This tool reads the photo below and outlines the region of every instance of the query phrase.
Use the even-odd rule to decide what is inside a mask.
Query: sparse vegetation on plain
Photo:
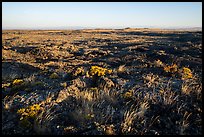
[[[170,30],[125,28],[127,29],[66,30],[3,30],[2,35],[2,133],[6,135],[14,135],[18,134],[27,135],[202,135],[202,75],[202,31],[188,31]]]

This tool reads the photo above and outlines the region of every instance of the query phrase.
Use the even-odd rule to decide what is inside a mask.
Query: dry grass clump
[[[182,119],[179,123],[179,128],[180,132],[179,130],[180,134],[179,132],[180,135],[185,135],[185,131],[189,126],[189,119],[188,121],[189,117],[193,114],[191,113],[185,112]]]
[[[56,114],[55,111],[57,111],[53,109],[55,104],[56,103],[52,102],[51,103],[50,97],[47,97],[47,100],[50,100],[50,101],[42,102],[43,106],[43,110],[40,112],[36,118],[33,123],[33,128],[35,132],[35,134],[40,135],[50,135],[52,134],[53,124],[52,122],[56,119],[59,114]],[[54,126],[56,126],[55,124]]]
[[[120,73],[125,72],[126,68],[125,69],[125,65],[120,65],[117,71],[118,72]]]
[[[124,98],[128,99],[132,97],[133,95],[133,91],[131,90],[129,91],[124,93],[123,96]]]
[[[85,73],[85,69],[84,71],[83,67],[78,67],[75,71],[74,69],[73,75],[76,76],[81,75],[79,74],[83,75]]]
[[[9,110],[11,109],[13,104],[14,96],[10,97],[11,96],[8,96],[4,97],[2,104],[3,108],[2,106],[2,109]]]
[[[198,95],[200,95],[202,90],[202,84],[198,81],[200,80],[195,80],[195,76],[194,79],[188,79],[183,81],[181,87],[181,92],[187,95],[191,94],[190,93]]]
[[[127,110],[124,114],[124,119],[122,123],[121,122],[122,133],[124,134],[128,134],[126,133],[131,132],[133,124],[133,122],[136,118],[137,114],[136,115],[136,110],[132,109],[131,110]]]
[[[178,70],[178,66],[176,64],[172,64],[174,65],[166,66],[164,67],[164,71],[172,73],[176,73]]]
[[[154,61],[155,66],[158,67],[164,67],[164,66],[163,62],[158,59],[159,60]]]
[[[114,116],[115,110],[114,105],[117,104],[117,98],[115,92],[107,91],[102,90],[104,89],[98,89],[97,87],[91,88],[89,88],[82,91],[78,90],[74,90],[74,93],[72,90],[68,90],[64,92],[64,93],[66,97],[62,103],[71,103],[69,99],[69,97],[74,97],[76,100],[77,107],[71,109],[75,109],[73,111],[69,112],[67,110],[68,116],[69,114],[72,118],[72,119],[77,121],[80,123],[80,127],[85,129],[90,127],[91,128],[95,128],[91,126],[91,123],[94,124],[94,122],[95,122],[99,123],[98,128],[98,132],[100,132],[104,134],[114,134],[114,128],[111,126],[106,126],[106,124],[110,119],[111,121],[113,114]],[[66,130],[66,134],[68,134],[68,132],[76,132],[71,130]],[[103,127],[104,124],[104,129],[100,131],[101,127]],[[66,125],[66,127],[72,126],[74,125]],[[78,131],[78,132],[82,132],[83,131]]]

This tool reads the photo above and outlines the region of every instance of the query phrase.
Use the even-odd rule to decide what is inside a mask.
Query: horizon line
[[[135,29],[139,28],[143,29],[141,28],[146,29],[197,29],[202,31],[202,25],[201,27],[193,26],[194,27],[188,26],[178,26],[172,27],[174,26],[169,27],[165,27],[153,26],[142,26],[132,27],[134,26],[130,27],[89,27],[75,26],[71,26],[69,27],[42,27],[34,28],[36,27],[31,28],[27,27],[29,28],[23,27],[25,28],[2,28],[2,30],[76,30],[91,29],[127,29],[125,28]]]

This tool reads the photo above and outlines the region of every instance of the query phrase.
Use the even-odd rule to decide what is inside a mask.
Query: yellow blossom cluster
[[[193,77],[192,72],[189,68],[185,67],[183,67],[182,79],[188,79]]]
[[[104,68],[97,66],[92,66],[90,70],[90,75],[93,75],[91,76],[95,75],[100,76],[104,76],[106,74],[110,74],[113,72],[111,71],[113,70]]]
[[[15,79],[12,84],[14,85],[18,85],[23,83],[23,80],[19,79]]]
[[[10,86],[12,84],[10,83],[5,83],[7,84],[2,84],[2,88],[5,88]]]
[[[181,69],[180,70],[176,64],[172,64],[174,65],[164,65],[164,71],[167,72],[173,73],[177,73],[181,75],[183,80],[185,79],[189,79],[194,77],[193,76],[191,69],[187,68],[189,67],[184,67]],[[159,60],[155,61],[155,62],[157,66],[161,66],[161,63],[163,66],[163,63]]]
[[[22,108],[17,111],[18,114],[21,115],[20,121],[21,120],[29,118],[34,118],[36,116],[40,109],[40,105],[39,104],[36,104],[32,105],[26,108]]]

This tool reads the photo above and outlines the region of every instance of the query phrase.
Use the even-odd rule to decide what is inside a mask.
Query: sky
[[[25,29],[62,28],[76,27],[97,28],[114,28],[137,27],[157,27],[161,28],[170,27],[202,27],[202,2],[2,2],[2,29]]]

